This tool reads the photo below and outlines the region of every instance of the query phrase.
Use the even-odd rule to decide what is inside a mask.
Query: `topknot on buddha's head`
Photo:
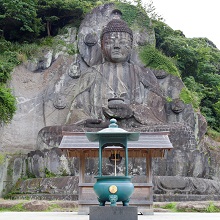
[[[130,34],[131,38],[132,41],[133,39],[133,35],[132,31],[128,26],[126,22],[120,19],[114,19],[112,20],[107,24],[103,30],[101,35],[101,39],[103,38],[104,34],[108,33],[117,32],[124,32]]]

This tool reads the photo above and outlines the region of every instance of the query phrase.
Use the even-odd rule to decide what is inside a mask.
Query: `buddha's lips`
[[[115,55],[121,55],[121,52],[119,51],[113,51],[112,54]]]

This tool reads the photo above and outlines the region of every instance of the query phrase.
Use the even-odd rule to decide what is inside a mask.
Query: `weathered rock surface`
[[[75,175],[77,171],[76,164],[54,148],[58,146],[62,138],[62,131],[90,131],[81,126],[81,130],[74,125],[66,126],[69,114],[72,110],[75,92],[79,83],[79,78],[86,69],[102,63],[103,59],[101,52],[100,36],[103,26],[116,15],[112,12],[115,8],[115,4],[111,3],[98,7],[86,16],[78,31],[73,27],[67,27],[67,33],[57,37],[65,42],[65,46],[59,45],[55,48],[42,51],[42,55],[17,67],[12,74],[11,87],[17,99],[17,111],[10,125],[0,127],[0,149],[5,152],[18,154],[12,158],[8,158],[4,168],[0,166],[0,176],[2,180],[0,183],[0,192],[4,187],[2,181],[8,181],[14,184],[28,169],[35,177],[45,177],[45,167],[51,173],[59,175]],[[163,96],[172,99],[172,103],[167,101],[164,107],[161,111],[166,112],[164,121],[160,123],[149,123],[141,127],[131,127],[128,121],[128,130],[147,132],[148,131],[170,131],[170,139],[174,147],[173,151],[167,153],[165,159],[155,159],[153,162],[153,174],[156,176],[176,176],[206,178],[217,180],[220,178],[219,149],[210,150],[205,144],[204,140],[207,124],[204,118],[199,112],[195,112],[191,105],[182,103],[179,96],[181,91],[184,86],[182,80],[163,71],[158,71],[154,71],[159,87]],[[140,27],[136,26],[133,30],[134,37],[133,46],[130,62],[144,68],[138,56],[138,49],[147,43],[154,44],[155,38],[152,28]],[[155,121],[152,115],[146,113],[136,108],[136,118],[140,115],[147,122]],[[73,55],[68,54],[68,46],[74,46],[75,50],[80,52]],[[157,107],[161,105],[155,102],[154,96],[150,96],[155,112],[159,111]],[[185,182],[178,181],[178,177],[175,181],[176,185],[172,190],[179,189]],[[137,168],[137,174],[141,174],[141,163],[138,159],[135,165]],[[6,166],[13,171],[11,175],[6,176]],[[146,68],[147,72],[152,71]],[[22,153],[29,154],[23,156]]]
[[[207,195],[215,195],[219,194],[220,190],[220,182],[208,179],[199,178],[191,177],[171,176],[154,176],[154,192],[157,194],[170,194],[168,195],[175,194],[179,194],[177,193],[184,194],[188,194]]]
[[[218,201],[220,198],[220,182],[201,178],[173,176],[154,176],[153,180],[154,188],[153,187],[154,193],[153,197],[155,202],[161,202],[196,201]],[[37,178],[24,180],[20,180],[13,189],[13,193],[11,196],[12,199],[24,199],[53,200],[77,200],[79,188],[78,187],[78,177],[76,176],[73,177],[67,176],[65,177],[41,178]],[[145,178],[143,174],[142,176],[135,176],[132,180],[133,183],[139,182],[140,183],[145,182]],[[86,182],[94,182],[94,175],[86,175]]]

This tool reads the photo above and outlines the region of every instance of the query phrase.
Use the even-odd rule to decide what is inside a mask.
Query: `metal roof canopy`
[[[99,146],[100,148],[104,148],[110,146],[115,146],[113,147],[119,146],[124,147],[126,150],[128,141],[138,141],[140,133],[138,132],[129,132],[123,129],[119,128],[117,124],[117,120],[113,118],[110,121],[109,127],[101,130],[97,132],[86,132],[86,136],[90,142],[99,142]]]
[[[144,153],[150,152],[152,153],[152,157],[163,157],[164,153],[165,150],[169,150],[173,149],[172,143],[170,141],[168,136],[170,132],[143,132],[145,133],[140,133],[139,140],[137,141],[132,141],[127,143],[128,150],[129,152],[129,156],[132,156],[136,155],[136,157],[140,157]],[[96,142],[90,142],[86,136],[84,132],[63,132],[63,137],[60,144],[59,148],[62,150],[65,150],[69,152],[70,156],[75,156],[73,157],[79,156],[80,152],[83,151],[86,153],[86,157],[93,157],[98,156],[99,144]],[[104,149],[109,151],[113,149],[113,147],[109,146]],[[114,146],[114,149],[117,147],[119,151],[122,148],[119,146]],[[131,154],[130,152],[136,152],[136,153]]]

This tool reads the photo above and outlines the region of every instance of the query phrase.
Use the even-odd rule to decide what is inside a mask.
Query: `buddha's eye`
[[[124,39],[122,39],[122,41],[121,39],[119,43],[122,45],[130,45],[131,43],[131,41]]]
[[[106,46],[107,45],[110,45],[114,43],[114,40],[109,40],[105,41]]]
[[[126,45],[128,42],[124,40],[123,40],[121,41],[120,42],[121,45]]]

